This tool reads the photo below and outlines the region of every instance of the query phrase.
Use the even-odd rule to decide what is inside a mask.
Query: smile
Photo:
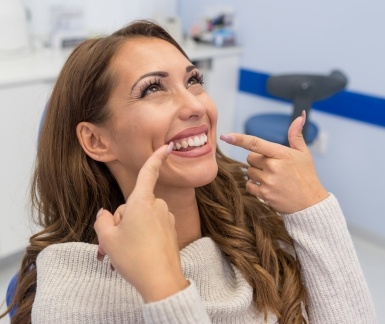
[[[180,139],[174,141],[174,145],[173,150],[176,151],[183,151],[188,150],[205,145],[207,142],[207,135],[204,133],[203,133],[195,135]]]

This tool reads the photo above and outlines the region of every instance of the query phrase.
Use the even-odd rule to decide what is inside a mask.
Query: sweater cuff
[[[299,211],[293,213],[287,214],[283,213],[280,215],[284,216],[284,219],[287,218],[291,220],[292,218],[300,216],[304,216],[308,215],[319,214],[324,215],[325,213],[329,214],[330,213],[334,213],[336,209],[340,211],[340,207],[338,202],[335,196],[331,193],[329,193],[329,196],[315,205],[311,206]]]
[[[195,284],[192,280],[189,280],[190,284],[187,288],[179,292],[160,301],[144,304],[143,309],[143,315],[146,323],[150,323],[189,324],[207,324],[211,322],[206,312]]]
[[[319,246],[325,246],[326,243],[330,243],[331,239],[336,238],[337,242],[343,238],[344,242],[339,242],[338,246],[344,244],[348,245],[353,250],[353,245],[344,216],[337,199],[332,193],[327,198],[317,204],[300,211],[290,214],[282,214],[285,225],[289,233],[294,239],[295,242],[305,246],[320,244]]]

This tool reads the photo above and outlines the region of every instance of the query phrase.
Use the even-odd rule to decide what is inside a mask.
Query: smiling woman
[[[228,134],[220,137],[226,142],[249,150],[248,164],[237,162],[223,155],[216,144],[217,109],[204,88],[202,74],[165,30],[150,21],[137,21],[108,36],[85,41],[76,48],[62,69],[48,104],[40,136],[31,196],[42,231],[32,236],[18,275],[17,290],[9,309],[14,311],[12,323],[235,323],[276,323],[313,323],[374,321],[373,306],[337,200],[325,190],[317,177],[310,153],[301,134],[306,115],[299,117],[292,124],[288,133],[290,148],[241,134]]]

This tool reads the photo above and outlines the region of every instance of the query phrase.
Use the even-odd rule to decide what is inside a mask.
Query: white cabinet
[[[239,55],[223,55],[215,58],[212,62],[210,70],[207,79],[207,91],[214,101],[217,107],[218,111],[217,136],[217,142],[220,149],[227,155],[231,156],[231,146],[218,139],[220,135],[232,132],[235,132],[234,124],[235,116],[236,95],[238,86],[239,62]]]
[[[40,82],[15,85],[8,87],[4,86],[0,87],[0,106],[2,118],[2,124],[0,128],[0,137],[2,141],[2,150],[0,166],[0,204],[1,208],[0,223],[0,258],[8,256],[25,248],[32,231],[32,222],[30,222],[29,193],[31,174],[36,153],[37,137],[40,118],[49,94],[52,84]]]

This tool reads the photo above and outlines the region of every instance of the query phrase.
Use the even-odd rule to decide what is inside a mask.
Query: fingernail
[[[102,207],[97,213],[96,215],[96,219],[99,217],[104,210]]]
[[[220,134],[220,139],[230,144],[236,143],[235,142],[235,137],[231,135],[222,134],[221,136]]]
[[[302,117],[302,121],[301,126],[303,127],[306,121],[306,112],[307,111],[303,110],[301,115]]]
[[[170,142],[167,148],[167,153],[170,154],[172,152],[174,144],[173,142]]]

